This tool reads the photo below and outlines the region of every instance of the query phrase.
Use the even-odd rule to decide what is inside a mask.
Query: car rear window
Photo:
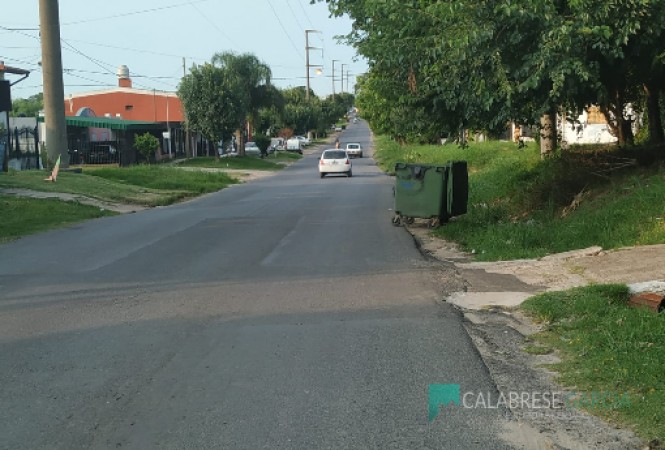
[[[361,148],[359,144],[348,144],[347,147],[347,149],[353,149],[353,150]]]
[[[323,159],[342,159],[346,158],[346,152],[344,151],[325,151],[323,154]]]

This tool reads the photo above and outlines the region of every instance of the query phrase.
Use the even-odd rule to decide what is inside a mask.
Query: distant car
[[[302,154],[302,146],[303,148],[302,142],[298,139],[294,137],[287,140],[286,145],[286,150],[289,151],[296,152],[300,154]]]
[[[325,149],[323,152],[319,161],[319,169],[320,177],[323,178],[326,174],[337,173],[346,174],[347,177],[352,177],[352,164],[348,155],[345,150],[337,149]]]
[[[358,157],[362,158],[363,157],[363,153],[361,145],[357,143],[347,143],[346,148],[346,150],[347,154],[351,157]]]
[[[334,130],[337,132],[339,132],[343,130],[342,126],[335,126]]]
[[[307,138],[303,136],[295,136],[295,138],[301,141],[302,146],[306,146],[310,145],[311,141]]]
[[[250,141],[245,143],[245,155],[250,156],[260,156],[261,152],[259,148],[256,144],[255,142]]]
[[[281,151],[285,150],[285,139],[280,137],[276,137],[278,138],[271,138],[271,142],[270,146],[268,150],[268,153],[272,153],[276,151]]]

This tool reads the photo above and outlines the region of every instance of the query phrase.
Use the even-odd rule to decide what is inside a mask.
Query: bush
[[[154,154],[159,147],[159,140],[154,136],[147,132],[142,135],[136,136],[134,144],[134,148],[138,150],[146,159],[146,160],[150,161],[150,156]]]

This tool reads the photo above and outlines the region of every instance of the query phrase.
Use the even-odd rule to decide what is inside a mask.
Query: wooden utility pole
[[[60,35],[59,12],[58,0],[39,0],[40,30],[41,37],[43,82],[45,133],[44,140],[47,146],[48,162],[53,165],[59,156],[61,157],[61,166],[65,167],[69,166],[69,160],[64,100],[64,90]]]

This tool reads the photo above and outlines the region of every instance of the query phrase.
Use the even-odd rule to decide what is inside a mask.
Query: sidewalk
[[[519,305],[528,298],[540,292],[564,290],[574,287],[592,284],[602,284],[617,283],[626,284],[645,283],[654,281],[665,282],[665,244],[657,245],[629,247],[616,250],[605,251],[600,246],[551,255],[537,259],[490,262],[471,262],[471,256],[462,252],[453,244],[431,236],[426,227],[415,224],[407,228],[419,243],[423,251],[438,260],[452,263],[465,282],[465,291],[452,293],[446,300],[464,309],[477,310],[494,306],[511,308]]]

